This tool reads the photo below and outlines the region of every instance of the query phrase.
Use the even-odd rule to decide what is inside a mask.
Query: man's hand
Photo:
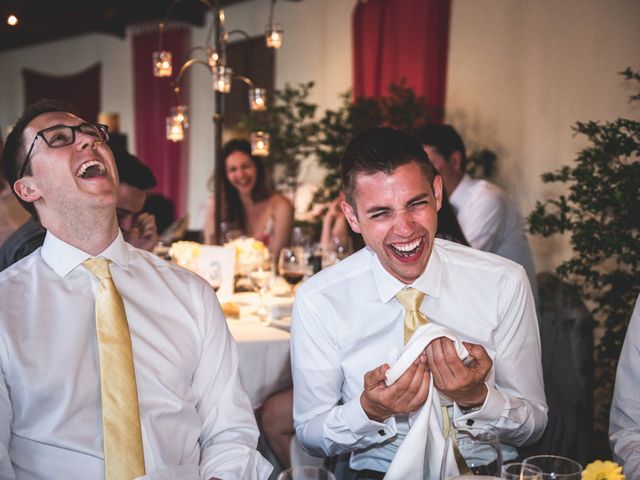
[[[158,234],[155,221],[155,217],[152,214],[145,212],[139,214],[133,227],[128,231],[123,231],[123,236],[127,242],[138,248],[150,251],[154,248],[158,241]]]
[[[385,372],[390,368],[386,363],[366,373],[364,377],[364,389],[360,401],[364,411],[371,420],[382,422],[389,417],[396,414],[406,414],[414,411],[423,405],[428,397],[430,376],[426,363],[427,359],[423,353],[414,363],[394,384],[388,387],[385,384]]]
[[[428,367],[434,379],[434,384],[439,391],[454,401],[462,408],[469,408],[482,405],[486,398],[488,392],[485,384],[485,380],[492,366],[493,362],[481,345],[462,342],[469,352],[471,359],[466,365],[459,358],[453,343],[450,339],[444,337],[436,339],[429,344],[425,350]]]

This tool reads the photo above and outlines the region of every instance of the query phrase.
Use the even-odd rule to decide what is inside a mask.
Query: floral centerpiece
[[[249,272],[269,259],[269,251],[264,243],[253,238],[247,237],[241,237],[225,244],[223,246],[234,248],[236,252],[236,268],[235,266],[236,275],[248,275]]]
[[[622,467],[616,463],[608,460],[606,461],[596,460],[586,466],[582,473],[582,480],[625,480],[625,476],[622,472]]]
[[[196,270],[196,262],[201,250],[200,249],[201,245],[199,243],[190,241],[179,241],[172,244],[169,250],[170,257],[181,267],[194,271]]]

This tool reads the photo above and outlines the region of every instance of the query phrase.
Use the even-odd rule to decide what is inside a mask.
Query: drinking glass
[[[542,473],[542,480],[580,480],[583,468],[582,465],[575,461],[566,457],[551,455],[537,455],[525,459],[523,463],[527,465],[532,465],[538,467]]]
[[[542,480],[542,472],[537,466],[516,462],[518,463],[511,463],[503,466],[501,480]]]
[[[320,467],[304,466],[293,467],[283,471],[278,475],[277,480],[336,480],[334,474]]]
[[[279,256],[278,267],[279,274],[290,284],[292,296],[297,284],[301,282],[304,277],[308,272],[308,267],[307,258],[303,247],[284,247],[281,251]]]
[[[255,265],[249,273],[249,279],[254,288],[259,293],[259,303],[257,313],[263,324],[270,325],[270,319],[269,310],[265,303],[266,294],[273,276],[273,269],[270,259],[265,259],[265,260]]]
[[[467,427],[458,429],[453,428],[447,436],[445,444],[445,449],[442,461],[440,478],[443,480],[473,478],[500,478],[502,465],[502,460],[499,442],[496,434],[490,430],[478,427]],[[458,456],[455,451],[456,446],[459,454]]]

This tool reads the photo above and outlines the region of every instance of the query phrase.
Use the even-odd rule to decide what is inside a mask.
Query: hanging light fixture
[[[170,77],[172,74],[172,56],[171,52],[162,49],[162,34],[166,24],[162,21],[159,25],[158,51],[153,52],[153,75],[156,77]]]
[[[218,92],[223,93],[229,93],[231,89],[231,83],[233,74],[232,69],[223,65],[218,65],[213,71],[213,89]]]
[[[249,88],[248,92],[250,109],[253,111],[262,111],[266,110],[267,91],[263,88]]]
[[[269,155],[270,149],[270,134],[262,131],[251,132],[251,153],[256,156],[265,157]]]
[[[171,52],[167,51],[157,51],[153,53],[153,73],[155,77],[170,77],[172,74],[172,56]]]
[[[277,24],[269,24],[265,32],[265,38],[267,47],[275,49],[281,48],[283,41],[283,29]]]
[[[166,136],[167,140],[174,142],[178,142],[184,140],[185,133],[183,124],[176,115],[171,115],[166,118]]]

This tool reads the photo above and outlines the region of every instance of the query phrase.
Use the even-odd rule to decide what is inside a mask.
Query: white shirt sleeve
[[[499,192],[492,190],[485,190],[482,195],[475,195],[473,199],[472,205],[466,206],[461,218],[458,219],[463,227],[464,234],[467,240],[472,247],[483,251],[496,252],[504,235],[505,226],[504,224],[508,216],[507,210],[508,210],[507,200],[505,196]]]
[[[618,463],[622,464],[627,478],[640,478],[640,399],[638,395],[638,386],[640,382],[640,376],[637,372],[640,365],[640,295],[636,302],[626,335],[618,365],[612,405],[610,416],[609,438],[614,458]]]
[[[475,425],[486,425],[496,432],[502,442],[515,446],[519,446],[536,441],[542,434],[547,422],[547,411],[541,362],[541,351],[539,333],[532,293],[524,269],[520,268],[518,281],[505,277],[499,287],[501,299],[498,324],[494,335],[496,356],[493,367],[496,382],[488,382],[488,394],[481,409],[464,415],[456,405],[454,415],[457,425],[463,424],[471,418]]]
[[[360,396],[356,395],[345,404],[339,404],[344,377],[340,360],[341,356],[336,337],[332,334],[333,324],[330,307],[326,305],[320,306],[321,312],[317,307],[325,299],[315,298],[313,303],[306,301],[305,295],[297,294],[293,307],[292,332],[292,370],[294,389],[294,424],[297,437],[304,449],[313,455],[328,456],[364,448],[381,443],[396,434],[395,418],[391,417],[382,423],[368,419],[360,403]]]
[[[16,478],[9,453],[9,447],[11,436],[10,430],[13,416],[11,404],[6,384],[4,380],[0,382],[0,478],[9,480]]]
[[[267,479],[273,467],[256,451],[259,433],[250,402],[241,385],[238,372],[238,357],[237,348],[229,332],[220,306],[211,288],[205,282],[193,282],[193,299],[202,298],[202,315],[204,327],[201,360],[192,380],[192,387],[197,399],[197,409],[202,421],[200,470],[202,478]]]

